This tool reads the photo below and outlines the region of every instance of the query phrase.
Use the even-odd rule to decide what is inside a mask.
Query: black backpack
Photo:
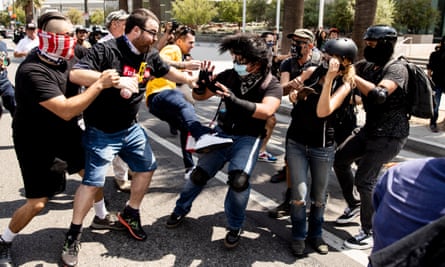
[[[433,92],[434,84],[430,77],[428,76],[422,68],[415,64],[410,62],[403,56],[399,56],[398,58],[391,61],[384,67],[383,72],[384,74],[389,65],[397,61],[400,62],[406,66],[408,71],[409,77],[408,82],[406,87],[406,91],[408,100],[408,113],[413,116],[421,118],[430,118],[433,116],[434,100],[434,94]]]

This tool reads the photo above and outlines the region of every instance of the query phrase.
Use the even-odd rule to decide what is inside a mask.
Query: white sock
[[[96,215],[97,216],[101,219],[104,219],[108,213],[107,209],[106,208],[104,199],[103,199],[99,201],[94,203],[94,208]]]
[[[9,228],[8,226],[4,231],[2,235],[1,236],[4,241],[8,242],[12,242],[12,241],[18,233],[13,233]]]

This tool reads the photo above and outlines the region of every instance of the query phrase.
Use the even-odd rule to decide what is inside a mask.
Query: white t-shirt
[[[39,46],[39,40],[37,37],[33,40],[32,40],[27,36],[26,36],[20,40],[15,49],[16,52],[28,52],[34,48],[35,47]]]

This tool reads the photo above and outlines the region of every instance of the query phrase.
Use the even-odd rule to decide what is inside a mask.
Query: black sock
[[[80,239],[81,230],[82,226],[80,223],[80,225],[71,223],[70,227],[67,233],[67,237],[70,236],[71,236],[75,239]]]
[[[124,209],[124,214],[134,217],[139,217],[139,209],[135,209],[131,208],[128,204]]]

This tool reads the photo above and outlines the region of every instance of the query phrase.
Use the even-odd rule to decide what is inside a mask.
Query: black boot
[[[290,207],[291,195],[291,189],[289,188],[288,187],[285,193],[285,198],[283,203],[278,206],[274,209],[268,211],[269,218],[270,217],[275,218],[279,218],[290,215],[290,211],[291,205]]]

